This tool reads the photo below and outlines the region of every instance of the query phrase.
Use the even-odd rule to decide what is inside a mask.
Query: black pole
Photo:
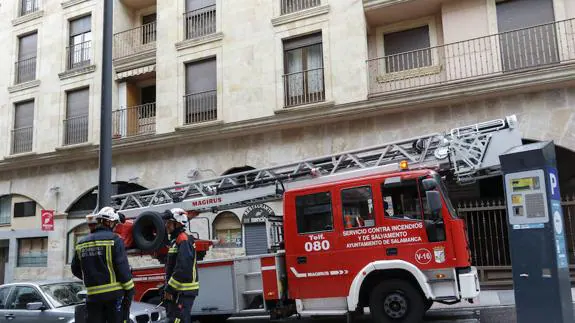
[[[111,125],[112,119],[112,51],[113,25],[113,0],[104,0],[103,40],[102,74],[101,107],[100,140],[99,176],[98,197],[98,209],[110,205],[112,190],[111,179],[112,157],[112,129]]]

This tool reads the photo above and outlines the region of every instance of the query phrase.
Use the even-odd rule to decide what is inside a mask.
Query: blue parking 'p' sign
[[[558,178],[557,173],[557,169],[555,168],[548,168],[548,172],[550,187],[551,199],[556,200],[560,200],[560,194]]]

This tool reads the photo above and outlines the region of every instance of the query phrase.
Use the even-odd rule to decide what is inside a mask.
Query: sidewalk
[[[476,302],[472,304],[465,301],[452,305],[446,305],[438,303],[434,304],[431,309],[470,309],[486,307],[493,307],[515,305],[514,292],[513,290],[486,290],[480,292],[479,298],[474,301]],[[571,291],[572,297],[575,304],[575,288],[572,288]]]

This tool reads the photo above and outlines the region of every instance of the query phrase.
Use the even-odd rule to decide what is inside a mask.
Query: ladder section
[[[521,137],[516,127],[517,120],[514,115],[506,118],[455,128],[446,133],[436,133],[346,152],[308,159],[283,165],[237,173],[224,176],[161,188],[118,195],[112,197],[113,206],[128,217],[133,217],[144,211],[161,211],[173,207],[181,207],[185,209],[203,211],[215,208],[222,210],[257,203],[280,199],[286,187],[293,187],[319,178],[334,177],[345,173],[370,170],[381,171],[391,166],[395,167],[401,160],[408,160],[410,168],[427,167],[436,167],[440,170],[453,172],[459,182],[470,182],[484,170],[491,174],[499,168],[498,155],[508,149],[521,144]]]

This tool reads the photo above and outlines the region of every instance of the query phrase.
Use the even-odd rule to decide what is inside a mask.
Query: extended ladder
[[[127,217],[132,218],[144,211],[156,211],[160,212],[173,207],[201,211],[230,209],[251,204],[281,199],[283,192],[287,189],[343,178],[350,178],[397,168],[397,164],[403,160],[409,161],[410,169],[428,167],[432,167],[452,173],[459,183],[468,183],[482,177],[496,175],[499,171],[499,155],[513,147],[521,145],[521,136],[517,128],[517,120],[514,115],[508,117],[456,128],[446,133],[436,133],[322,157],[318,157],[273,167],[253,170],[161,188],[118,195],[112,197],[113,206]]]

